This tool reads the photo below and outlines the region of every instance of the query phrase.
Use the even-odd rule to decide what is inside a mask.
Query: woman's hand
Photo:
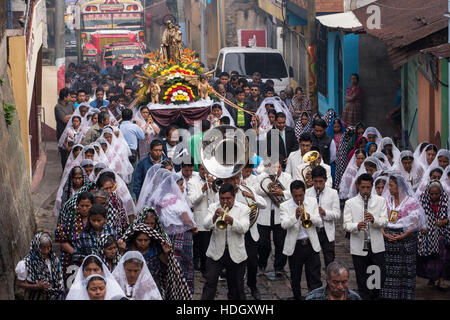
[[[125,251],[126,247],[126,243],[121,239],[120,238],[117,242],[118,247],[120,251]]]
[[[441,227],[447,224],[449,221],[448,219],[442,219],[444,220],[440,220],[436,221],[436,225],[439,227]]]
[[[39,281],[37,284],[37,288],[40,290],[44,290],[52,288],[51,287],[51,286],[48,282],[44,281]]]
[[[172,251],[172,248],[170,244],[168,243],[163,243],[161,244],[163,252],[167,254],[168,253]]]

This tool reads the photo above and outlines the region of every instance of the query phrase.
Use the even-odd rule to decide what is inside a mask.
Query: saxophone
[[[370,243],[370,236],[369,221],[365,219],[364,218],[364,222],[366,222],[366,227],[364,230],[364,242],[363,251],[369,251]],[[364,215],[367,213],[368,203],[370,196],[371,195],[365,195],[363,196],[364,200]]]

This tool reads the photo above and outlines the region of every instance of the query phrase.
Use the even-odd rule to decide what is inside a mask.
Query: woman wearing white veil
[[[425,171],[423,175],[419,185],[415,193],[417,198],[425,191],[430,181],[434,180],[438,180],[438,181],[442,178],[444,171],[444,169],[438,165],[430,165]]]
[[[74,145],[80,144],[85,135],[86,131],[83,130],[83,121],[81,116],[77,115],[73,115],[68,122],[65,129],[62,134],[58,142],[58,148],[65,148],[69,153]]]
[[[431,166],[435,166],[437,165],[439,166],[445,170],[449,164],[450,158],[450,151],[446,149],[440,149],[437,153],[435,158],[431,164]]]
[[[143,183],[140,195],[136,206],[136,210],[139,211],[146,206],[152,207],[153,206],[150,200],[152,196],[161,183],[171,172],[163,167],[161,163],[154,165],[147,171],[145,179]]]
[[[371,157],[374,157],[381,161],[382,167],[382,169],[386,171],[388,171],[392,169],[392,168],[391,164],[390,164],[388,159],[385,154],[382,153],[377,151],[372,154]]]
[[[379,176],[375,178],[375,174],[374,177],[374,182],[371,194],[381,196],[383,196],[383,193],[385,185],[387,184],[388,178],[387,176]]]
[[[100,143],[96,141],[97,142],[95,142],[91,144],[95,149],[98,159],[98,163],[100,162],[105,164],[109,164],[109,161],[107,157],[102,148]]]
[[[422,178],[424,172],[422,167],[414,157],[412,151],[406,150],[400,153],[399,159],[395,162],[393,168],[392,166],[393,171],[403,176],[407,182],[411,185],[413,191],[416,191]]]
[[[170,173],[159,185],[152,195],[150,201],[154,207],[159,217],[164,229],[169,236],[173,246],[174,255],[178,260],[187,282],[192,293],[194,288],[193,247],[193,233],[199,232],[194,221],[193,214],[187,201],[183,194],[184,193],[183,178],[175,173]]]
[[[380,144],[377,144],[378,146],[377,152],[382,152],[382,151],[384,148],[389,149],[392,151],[393,155],[393,162],[396,163],[400,156],[400,151],[396,146],[390,137],[385,137],[381,139]]]
[[[73,282],[67,295],[65,300],[89,300],[89,298],[85,299],[87,294],[86,285],[88,280],[90,276],[95,275],[101,275],[105,279],[106,283],[106,293],[105,300],[110,300],[118,296],[125,297],[125,295],[120,286],[114,278],[108,268],[101,260],[98,256],[94,255],[89,255],[84,258],[83,262],[77,271],[74,282]]]
[[[366,158],[364,151],[357,149],[346,168],[339,185],[339,197],[341,200],[348,199],[349,191],[354,178],[360,168],[362,164]]]
[[[61,209],[64,204],[78,192],[83,187],[88,185],[90,181],[84,169],[81,166],[75,165],[68,171],[67,175],[63,176],[60,182],[55,201],[53,212],[56,217],[59,215]]]
[[[433,144],[428,144],[423,150],[420,155],[419,158],[419,162],[422,166],[425,172],[428,168],[433,162],[436,157],[438,150],[437,146]]]
[[[63,172],[64,172],[71,169],[73,161],[76,159],[83,150],[84,146],[81,144],[77,144],[72,147],[72,148],[65,166]]]
[[[414,152],[414,159],[418,159],[420,156],[423,150],[426,146],[430,144],[428,141],[426,141],[421,143],[416,147],[416,148]]]
[[[108,144],[106,155],[110,163],[109,166],[115,172],[122,177],[122,178],[127,184],[131,182],[132,176],[134,169],[128,158],[132,154],[127,143],[120,140],[115,134],[112,128],[109,127],[104,129],[100,138],[105,139]],[[127,153],[130,151],[130,154]]]
[[[286,125],[294,128],[294,121],[291,113],[288,108],[280,98],[276,97],[266,97],[262,102],[256,113],[259,119],[260,125],[261,130],[266,131],[264,132],[270,131],[271,127],[270,128],[270,123],[268,113],[269,108],[266,107],[266,105],[272,105],[276,112],[283,112],[286,116]]]
[[[145,134],[145,140],[139,140],[139,158],[141,159],[145,157],[149,154],[151,141],[160,133],[160,129],[158,125],[154,122],[152,117],[150,114],[149,109],[147,105],[144,105],[133,111],[133,121],[142,129]]]
[[[364,173],[368,173],[373,176],[376,172],[380,172],[384,169],[381,162],[378,158],[374,157],[367,157],[364,161],[362,165],[361,165],[353,179],[349,189],[349,192],[347,198],[348,199],[355,197],[358,193],[358,188],[357,190],[356,182],[359,176]]]
[[[426,227],[426,216],[409,183],[400,175],[393,173],[389,177],[388,183],[385,186],[384,195],[387,201],[387,205],[389,222],[382,232],[385,240],[386,279],[381,290],[381,297],[385,299],[406,300],[415,300],[416,274],[416,260],[418,231]]]
[[[447,167],[444,172],[440,180],[441,183],[445,191],[450,198],[450,166],[447,166]]]
[[[381,139],[382,141],[382,136],[380,132],[374,127],[368,127],[365,131],[363,135],[368,141],[369,142],[374,142],[378,145],[376,146],[380,145]]]
[[[126,295],[131,300],[163,300],[157,286],[148,268],[144,258],[140,252],[136,251],[129,251],[123,255],[119,263],[112,274]]]
[[[116,118],[112,112],[110,110],[108,106],[103,106],[98,109],[102,112],[108,112],[109,116],[110,116],[110,120],[109,125],[111,126],[115,126],[119,123],[118,122]]]
[[[136,210],[134,202],[130,193],[125,183],[122,178],[111,169],[109,168],[105,168],[100,171],[95,180],[96,184],[101,174],[108,172],[112,174],[110,175],[114,175],[114,179],[116,183],[116,187],[114,192],[115,192],[122,202],[123,207],[128,217],[134,215]]]

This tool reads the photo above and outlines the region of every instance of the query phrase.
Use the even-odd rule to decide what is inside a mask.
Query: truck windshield
[[[82,19],[83,21],[83,29],[125,29],[142,29],[142,13],[116,13],[112,14],[84,14]]]
[[[108,48],[105,49],[104,59],[107,60],[116,60],[119,55],[123,56],[125,60],[139,59],[143,59],[143,55],[141,50],[138,46],[134,46],[130,45],[131,46],[120,46],[116,47]]]
[[[288,77],[288,76],[285,64],[281,54],[277,53],[247,52],[243,53],[228,53],[225,57],[224,71],[229,73],[232,71],[237,71],[241,75],[252,76],[254,72],[260,72],[262,77],[271,79],[284,78]]]

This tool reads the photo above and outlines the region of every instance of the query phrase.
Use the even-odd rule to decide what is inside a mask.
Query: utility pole
[[[316,7],[315,0],[307,0],[307,12],[308,34],[307,41],[308,39],[308,76],[309,98],[312,104],[312,112],[317,114],[318,110],[318,97],[317,76],[317,72],[316,67],[317,63],[316,44]]]
[[[185,16],[184,1],[186,0],[177,0],[177,13],[178,23],[180,27],[180,29],[182,33],[182,40],[184,45],[187,46],[186,29]]]
[[[207,53],[206,32],[206,0],[202,0],[200,1],[201,21],[201,54],[200,59],[201,61],[204,65],[206,67],[208,66],[207,59]]]
[[[65,79],[62,79],[62,74],[66,75],[65,74],[65,20],[64,22],[65,14],[65,1],[55,1],[55,66],[57,67],[58,77],[58,91],[65,86]]]

